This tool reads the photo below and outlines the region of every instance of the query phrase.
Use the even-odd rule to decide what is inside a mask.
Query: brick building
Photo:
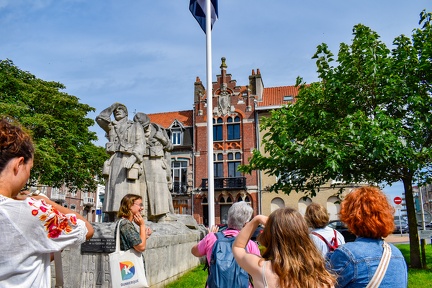
[[[91,222],[95,222],[98,220],[96,216],[96,207],[95,203],[97,202],[97,192],[87,192],[79,190],[71,190],[64,186],[58,188],[42,185],[37,186],[30,189],[33,190],[38,190],[49,198],[53,201],[78,213],[84,216],[87,220]]]
[[[255,103],[257,99],[255,91],[261,91],[263,87],[260,75],[251,75],[250,80],[251,87],[238,85],[231,75],[227,73],[227,65],[222,57],[221,71],[213,85],[212,104],[214,108],[211,115],[207,115],[206,104],[208,100],[204,87],[199,78],[196,79],[194,93],[195,165],[194,169],[195,189],[193,200],[195,209],[194,216],[199,223],[208,224],[208,188],[207,117],[212,117],[213,128],[213,152],[214,174],[215,223],[226,223],[228,210],[233,203],[239,201],[247,201],[253,208],[255,213],[259,212],[258,182],[256,171],[250,175],[242,175],[237,169],[239,165],[247,163],[247,159],[251,157],[253,149],[257,149],[257,129],[254,111]]]
[[[192,214],[199,224],[208,225],[208,172],[207,117],[212,117],[213,128],[213,148],[215,223],[226,223],[228,210],[234,202],[243,201],[250,203],[254,210],[254,214],[261,214],[267,215],[279,207],[291,206],[303,213],[308,203],[317,202],[327,207],[332,219],[336,219],[339,211],[339,203],[341,199],[331,182],[321,188],[321,192],[313,199],[308,198],[303,194],[298,194],[294,192],[289,195],[268,192],[264,189],[276,181],[275,177],[270,177],[261,171],[255,171],[251,174],[244,175],[237,170],[238,165],[247,164],[254,149],[262,149],[260,144],[265,131],[259,131],[259,124],[262,118],[268,116],[271,110],[280,108],[284,105],[295,104],[298,88],[294,86],[264,87],[262,76],[259,69],[252,71],[247,85],[237,85],[237,81],[227,71],[226,58],[221,58],[220,74],[216,75],[216,81],[212,83],[213,87],[212,104],[212,115],[207,115],[207,103],[208,99],[205,87],[198,76],[194,84],[194,95],[193,110],[173,112],[148,114],[152,122],[159,124],[166,129],[174,146],[172,154],[172,169],[174,183],[173,200],[176,212],[182,214]]]
[[[265,131],[260,131],[259,126],[263,117],[268,117],[271,110],[295,103],[299,88],[292,86],[264,87],[262,76],[259,69],[252,71],[248,78],[248,84],[241,87],[227,70],[226,58],[221,58],[220,74],[216,75],[216,81],[212,83],[212,115],[207,115],[207,107],[208,99],[205,87],[198,76],[194,84],[193,109],[189,110],[148,114],[150,120],[166,129],[173,145],[171,156],[172,195],[175,214],[190,214],[201,224],[208,225],[208,171],[207,118],[212,117],[214,183],[215,223],[226,223],[227,213],[232,204],[238,201],[246,201],[254,208],[254,214],[268,215],[277,208],[291,206],[303,212],[311,202],[317,202],[327,207],[331,219],[338,219],[340,196],[332,181],[321,187],[319,194],[313,199],[293,191],[289,196],[283,193],[271,193],[266,189],[278,179],[270,177],[261,171],[255,171],[251,174],[244,175],[237,170],[239,165],[247,164],[254,149],[262,149],[261,142]],[[96,192],[70,191],[66,188],[36,187],[58,203],[78,212],[92,222],[102,222],[101,210],[104,193],[104,186],[100,184]],[[359,186],[352,184],[353,188]]]

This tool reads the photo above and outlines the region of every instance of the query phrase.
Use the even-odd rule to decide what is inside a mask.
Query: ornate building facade
[[[318,202],[328,208],[331,219],[338,219],[340,196],[338,190],[330,183],[322,188],[320,193],[312,199],[303,194],[293,192],[289,195],[281,193],[271,193],[265,189],[277,180],[260,171],[255,171],[251,174],[244,175],[237,170],[239,165],[247,164],[254,149],[262,149],[260,144],[265,131],[260,131],[259,126],[262,117],[268,116],[271,110],[295,103],[299,88],[294,86],[264,87],[262,76],[259,69],[252,71],[248,78],[248,84],[241,87],[227,70],[226,58],[221,58],[220,74],[216,75],[216,81],[212,83],[212,96],[208,97],[207,92],[199,77],[195,80],[193,109],[186,111],[148,114],[151,120],[166,129],[175,148],[172,153],[173,199],[176,212],[182,214],[192,214],[199,224],[209,225],[208,163],[208,117],[211,117],[213,137],[214,199],[215,224],[226,223],[228,210],[236,201],[246,201],[254,208],[254,214],[268,215],[276,209],[285,206],[291,206],[303,213],[310,202]],[[207,112],[207,101],[212,101],[211,116]]]

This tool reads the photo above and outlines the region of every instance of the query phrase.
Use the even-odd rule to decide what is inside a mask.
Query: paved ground
[[[409,242],[409,238],[408,234],[392,234],[387,237],[384,239],[388,242],[396,244],[408,244]]]

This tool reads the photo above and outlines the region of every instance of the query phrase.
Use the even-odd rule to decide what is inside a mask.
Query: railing
[[[244,177],[228,177],[226,178],[214,178],[214,189],[217,190],[221,190],[240,189],[246,189],[246,178]],[[201,186],[202,190],[208,190],[208,178],[204,178],[203,177]]]
[[[66,194],[64,193],[51,193],[50,198],[52,201],[57,202],[65,202],[66,200]]]
[[[178,182],[174,182],[176,183],[173,183],[173,187],[172,194],[188,194],[188,189],[187,185],[180,185],[182,184]]]
[[[91,197],[84,197],[83,200],[83,205],[86,206],[90,206],[88,207],[94,206],[95,202],[94,204],[94,199]]]

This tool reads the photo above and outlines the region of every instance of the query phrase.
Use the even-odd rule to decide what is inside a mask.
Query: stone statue
[[[170,152],[173,148],[172,144],[164,128],[154,123],[151,123],[149,117],[144,113],[139,112],[134,117],[134,121],[141,124],[144,131],[146,142],[146,151],[143,158],[143,167],[147,189],[147,211],[148,219],[154,221],[159,221],[164,219],[169,213],[174,214],[174,211],[170,189],[172,185],[171,176]]]
[[[118,211],[121,199],[128,193],[141,194],[141,191],[145,191],[145,181],[141,180],[144,177],[142,163],[146,147],[145,137],[143,128],[139,123],[129,120],[127,108],[122,103],[115,103],[103,110],[95,119],[99,126],[106,132],[106,136],[108,140],[106,144],[106,151],[112,156],[104,163],[103,172],[106,179],[105,197],[103,203],[102,211],[108,215],[108,221],[114,221],[116,212]],[[113,114],[114,120],[110,119]]]

